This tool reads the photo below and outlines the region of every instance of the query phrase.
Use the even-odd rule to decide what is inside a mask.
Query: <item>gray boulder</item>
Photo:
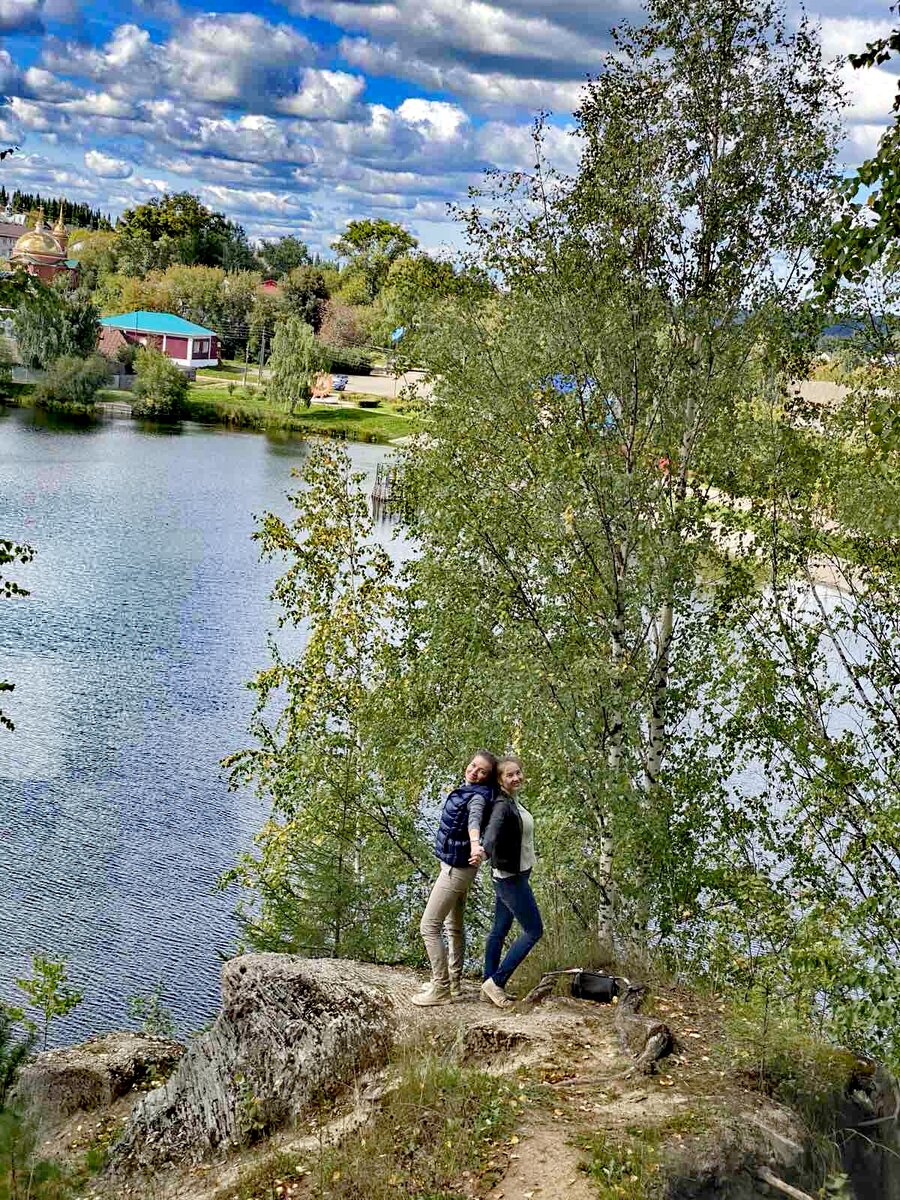
[[[184,1052],[184,1046],[168,1039],[121,1031],[93,1038],[77,1046],[43,1052],[22,1070],[16,1089],[18,1097],[50,1118],[62,1118],[81,1110],[91,1110],[110,1104],[136,1087],[171,1074]]]
[[[361,1072],[385,1062],[398,1035],[401,1002],[397,988],[409,990],[409,979],[391,969],[340,960],[311,960],[278,954],[255,954],[230,960],[222,971],[222,1008],[212,1028],[194,1039],[174,1075],[162,1087],[148,1094],[135,1108],[122,1137],[112,1150],[111,1167],[115,1173],[152,1172],[164,1164],[197,1162],[259,1139],[293,1120],[313,1104],[339,1092]]]

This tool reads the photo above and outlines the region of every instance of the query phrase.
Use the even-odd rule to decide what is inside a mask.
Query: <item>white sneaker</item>
[[[411,997],[411,1001],[415,1006],[426,1007],[451,1004],[451,995],[449,985],[443,985],[431,984],[424,990]]]
[[[480,991],[482,998],[492,1003],[502,1009],[507,1009],[513,1007],[515,1002],[511,999],[501,987],[495,983],[493,979],[487,979],[482,985]]]

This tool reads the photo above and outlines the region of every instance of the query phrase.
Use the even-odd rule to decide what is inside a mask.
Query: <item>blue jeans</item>
[[[506,878],[494,878],[495,904],[493,924],[486,943],[484,971],[484,980],[491,979],[502,988],[543,934],[543,924],[529,880],[531,869]],[[515,919],[523,929],[500,962],[504,942]]]

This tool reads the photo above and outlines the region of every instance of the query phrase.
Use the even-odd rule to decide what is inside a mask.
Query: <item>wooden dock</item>
[[[124,419],[131,418],[132,414],[132,403],[122,400],[105,400],[100,402],[96,406],[97,410],[100,415],[107,418],[113,418]]]
[[[375,503],[389,505],[397,501],[400,492],[398,469],[394,464],[379,463],[376,467],[376,473],[370,499]]]
[[[402,475],[396,464],[380,463],[376,467],[376,472],[370,496],[373,516],[377,518],[400,517],[407,509],[407,499],[402,483]]]

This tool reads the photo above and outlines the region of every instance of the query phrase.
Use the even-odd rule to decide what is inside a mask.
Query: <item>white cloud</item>
[[[99,151],[89,150],[84,155],[85,166],[96,175],[103,178],[118,179],[127,179],[133,174],[133,168],[127,161],[109,156]]]
[[[4,109],[0,107],[0,144],[4,148],[18,144],[22,137],[22,128],[15,119],[11,119]],[[10,161],[6,163],[7,169],[5,179],[9,174]]]
[[[199,188],[201,199],[215,208],[221,209],[238,218],[255,215],[261,211],[269,215],[279,214],[287,217],[308,214],[308,205],[291,192],[257,189],[240,189],[214,185]]]
[[[132,0],[133,7],[140,12],[144,13],[153,18],[166,21],[175,21],[184,15],[178,0]]]
[[[64,101],[59,106],[62,112],[84,116],[128,120],[135,116],[136,110],[134,105],[129,101],[118,97],[106,91],[99,92],[87,92],[73,99]]]
[[[42,11],[43,7],[42,0],[0,0],[0,32],[37,32],[43,29]]]
[[[45,105],[39,104],[18,96],[13,96],[10,101],[9,108],[9,115],[25,130],[32,130],[36,131],[52,129],[52,124]]]
[[[495,121],[484,124],[477,132],[477,143],[483,158],[493,166],[503,170],[518,170],[527,169],[534,165],[536,150],[530,126]],[[571,134],[575,127],[573,123],[566,126],[547,125],[543,131],[542,154],[544,159],[558,171],[564,174],[573,174],[577,169],[582,147],[581,142]]]
[[[182,185],[195,181],[227,185],[257,183],[270,179],[275,183],[283,182],[283,172],[277,165],[271,167],[266,164],[214,156],[202,157],[188,155],[172,156],[156,154],[154,158],[154,166],[182,179]]]
[[[301,85],[298,91],[279,100],[275,106],[280,112],[313,120],[336,119],[349,116],[365,88],[365,80],[362,76],[339,71],[306,68],[303,73]]]
[[[18,90],[22,85],[22,76],[7,50],[0,48],[0,94]]]
[[[834,17],[826,16],[820,22],[822,46],[826,58],[833,58],[861,52],[868,43],[875,41],[891,32],[891,23],[889,19],[881,20],[864,19],[859,17]]]
[[[455,139],[459,134],[461,129],[468,121],[468,115],[458,106],[447,102],[410,98],[403,101],[396,111],[401,120],[424,133],[428,138],[443,141]]]
[[[98,47],[52,38],[45,39],[42,64],[52,71],[89,80],[122,97],[151,99],[170,92],[184,100],[216,105],[235,105],[267,112],[280,96],[294,92],[304,64],[310,62],[316,53],[308,39],[288,24],[273,24],[250,12],[206,14],[181,20],[166,43],[153,43],[148,30],[134,24],[118,25],[105,45]]]
[[[88,185],[87,179],[65,166],[55,163],[40,155],[21,152],[4,164],[4,181],[9,180],[16,186],[32,189],[48,190],[68,188],[82,189]]]
[[[62,79],[50,72],[39,67],[31,66],[24,73],[22,81],[25,92],[32,97],[45,101],[52,101],[75,97],[80,90],[67,80]]]
[[[408,79],[435,91],[447,91],[491,108],[572,112],[577,106],[582,84],[581,79],[564,81],[525,77],[489,68],[475,69],[458,64],[437,63],[408,53],[398,46],[382,46],[364,37],[347,37],[340,42],[341,52],[348,62],[370,73]]]
[[[897,76],[890,73],[882,68],[874,67],[856,70],[848,66],[842,69],[842,73],[850,106],[845,115],[845,120],[852,122],[863,122],[881,119],[885,124],[890,117],[898,82]]]
[[[251,12],[205,15],[181,23],[163,51],[170,79],[178,82],[180,88],[194,98],[217,103],[241,100],[263,110],[270,106],[269,93],[284,88],[301,63],[310,61],[314,53],[312,45],[299,31],[286,24],[273,25]]]
[[[568,72],[573,61],[577,64],[596,55],[598,47],[592,41],[609,45],[608,31],[616,15],[595,5],[588,9],[594,19],[583,20],[579,29],[560,23],[555,6],[534,7],[531,11],[512,11],[516,5],[492,3],[479,0],[293,0],[296,12],[323,17],[347,29],[360,30],[420,52],[427,49],[430,57],[470,58],[477,62],[506,59],[512,62],[543,61],[551,65],[551,73]]]
[[[106,83],[129,91],[136,86],[152,87],[158,77],[153,46],[148,31],[133,24],[117,26],[105,47],[95,47],[82,42],[64,41],[54,37],[46,38],[42,50],[42,64],[51,71],[88,79],[95,83]]]
[[[842,147],[841,157],[845,165],[851,170],[864,160],[874,155],[885,129],[885,125],[873,123],[869,124],[861,123],[852,126],[848,129],[845,141]]]

